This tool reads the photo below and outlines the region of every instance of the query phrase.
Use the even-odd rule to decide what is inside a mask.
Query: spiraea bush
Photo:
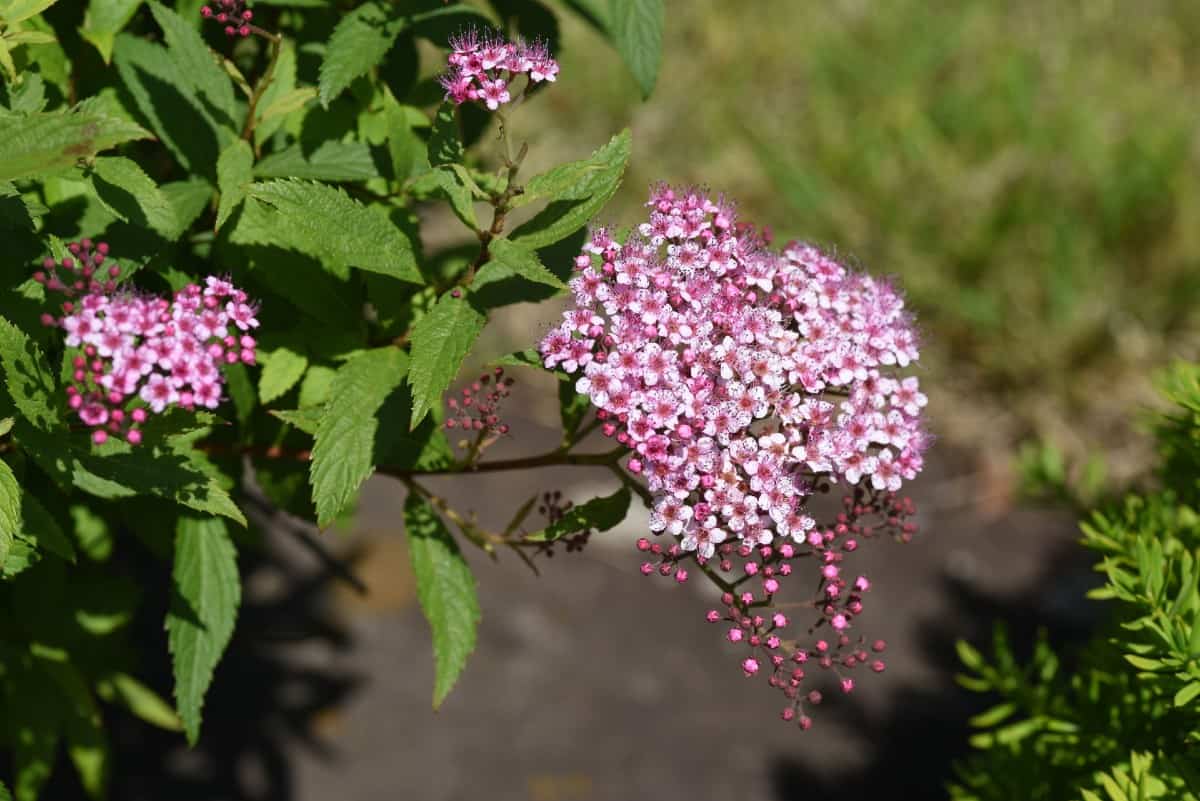
[[[806,730],[823,692],[854,692],[858,675],[884,671],[883,644],[859,625],[872,581],[853,568],[855,551],[874,536],[914,537],[913,502],[898,491],[923,468],[925,396],[909,369],[918,356],[914,325],[897,288],[800,242],[777,248],[724,197],[694,188],[653,188],[644,220],[629,230],[587,227],[617,190],[632,152],[628,130],[535,175],[526,166],[522,110],[547,92],[571,92],[571,76],[559,69],[556,12],[536,0],[496,0],[490,7],[421,0],[340,7],[318,0],[184,2],[175,7],[137,0],[6,0],[0,7],[0,371],[0,737],[10,757],[9,783],[19,801],[37,798],[63,749],[90,794],[102,798],[116,763],[104,723],[111,704],[196,742],[207,690],[236,625],[240,601],[239,554],[261,542],[244,509],[265,504],[325,529],[352,510],[363,482],[375,473],[396,479],[421,606],[432,628],[435,707],[448,695],[473,650],[481,612],[463,546],[533,560],[617,526],[635,498],[652,507],[651,538],[639,540],[641,573],[714,582],[721,607],[699,612],[744,649],[731,669],[765,681],[783,696],[780,718]],[[549,466],[603,466],[617,490],[575,506],[551,490],[515,506],[504,530],[488,530],[429,489],[423,477]],[[662,0],[573,0],[556,11],[581,15],[611,41],[644,96],[655,86],[665,19]],[[489,458],[494,443],[519,434],[502,416],[515,376],[530,368],[558,375],[563,434],[558,448],[513,459]],[[562,295],[573,301],[558,326],[447,395],[495,308]],[[170,602],[148,610],[128,562],[155,563]],[[169,650],[174,687],[151,687],[139,677],[150,647]],[[162,643],[135,640],[128,631],[134,615],[164,620]]]

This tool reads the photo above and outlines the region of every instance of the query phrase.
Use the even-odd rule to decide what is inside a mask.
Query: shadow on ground
[[[248,602],[207,704],[203,737],[196,750],[108,709],[115,726],[115,771],[111,797],[123,801],[453,801],[615,801],[735,798],[745,801],[788,801],[836,792],[839,799],[937,799],[966,741],[966,718],[987,704],[954,684],[956,638],[987,642],[994,620],[1007,620],[1015,644],[1031,643],[1039,626],[1059,642],[1080,638],[1091,627],[1081,600],[1089,582],[1088,556],[1075,546],[1075,523],[1061,511],[1015,508],[986,514],[969,499],[981,493],[943,453],[911,491],[925,505],[921,537],[910,546],[874,542],[862,561],[874,580],[873,605],[862,621],[868,637],[886,636],[891,660],[886,674],[863,680],[860,693],[825,704],[812,731],[803,733],[778,721],[777,694],[742,677],[735,658],[703,616],[713,599],[696,581],[682,587],[638,576],[632,540],[645,529],[644,515],[593,541],[582,555],[558,555],[537,579],[515,558],[473,558],[484,615],[477,651],[452,696],[437,714],[430,709],[432,670],[428,631],[417,607],[399,523],[404,491],[398,484],[376,481],[368,485],[355,535],[328,540],[358,553],[354,569],[371,590],[365,599],[346,589],[284,529],[270,531],[266,552],[244,567]],[[548,471],[444,480],[437,488],[460,507],[504,516],[538,489],[560,488],[580,498],[608,488],[605,473]],[[142,621],[142,639],[164,656],[152,678],[156,687],[170,687],[160,619]],[[69,779],[58,778],[45,797],[56,801],[77,797]]]

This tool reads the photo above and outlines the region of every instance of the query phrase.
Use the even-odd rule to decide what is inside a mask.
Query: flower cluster
[[[215,10],[212,6],[206,5],[202,6],[200,12],[205,19],[212,19],[224,26],[224,31],[228,37],[249,37],[254,30],[251,21],[254,15],[243,0],[218,0]]]
[[[570,283],[576,304],[540,344],[544,364],[579,376],[575,387],[596,405],[604,434],[633,449],[627,469],[644,475],[654,500],[649,528],[675,539],[667,548],[644,539],[638,546],[659,558],[641,570],[687,580],[687,560],[725,589],[726,613],[710,611],[709,620],[732,622],[729,639],[753,649],[740,665],[747,676],[770,664],[770,681],[790,698],[783,718],[804,723],[801,664],[811,656],[821,665],[841,669],[868,662],[861,642],[850,637],[870,583],[864,576],[847,581],[843,560],[858,547],[858,537],[887,530],[906,540],[916,531],[910,502],[894,494],[922,469],[922,454],[929,442],[920,418],[926,401],[917,380],[900,372],[918,358],[916,335],[899,293],[888,283],[854,271],[813,246],[793,242],[780,252],[769,249],[765,236],[738,222],[731,203],[661,186],[651,194],[649,219],[621,245],[606,229],[595,230],[576,263],[578,274]],[[799,603],[816,614],[810,637],[822,626],[834,632],[810,645],[800,643],[783,612],[772,613],[796,559],[810,559],[820,576],[817,595]],[[847,507],[830,523],[820,523],[814,497],[838,484],[848,485]],[[854,681],[845,677],[841,688],[851,692]]]
[[[97,445],[106,441],[111,432],[135,445],[143,439],[139,425],[171,406],[214,409],[220,404],[224,380],[219,368],[224,364],[255,364],[257,343],[250,332],[259,326],[255,309],[244,292],[225,280],[208,276],[204,287],[191,283],[177,292],[171,300],[119,290],[113,282],[120,269],[114,264],[107,268],[109,280],[101,282],[95,276],[107,259],[108,245],[85,240],[69,245],[70,256],[58,262],[48,257],[34,279],[48,288],[66,295],[61,319],[45,314],[42,322],[64,329],[66,346],[80,350],[73,358],[72,382],[67,388],[68,404],[90,430]]]
[[[471,28],[450,40],[452,51],[448,57],[449,69],[439,80],[446,91],[446,98],[458,105],[468,101],[479,101],[492,111],[513,100],[508,87],[517,76],[523,74],[528,76],[529,85],[546,81],[555,82],[560,66],[550,55],[547,45],[542,42],[508,42],[498,35],[479,33]]]
[[[510,395],[514,379],[504,375],[503,367],[497,367],[490,373],[484,373],[468,387],[462,388],[461,399],[450,397],[447,402],[451,415],[444,424],[447,429],[461,428],[465,432],[475,431],[482,438],[496,434],[503,435],[508,433],[510,427],[499,418],[500,404]]]

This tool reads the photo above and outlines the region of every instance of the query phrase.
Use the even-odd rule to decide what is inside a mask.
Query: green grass
[[[780,238],[804,238],[828,245],[875,272],[899,275],[924,330],[937,430],[956,442],[1005,449],[1024,437],[1042,436],[1075,455],[1094,445],[1116,454],[1115,476],[1140,461],[1127,451],[1135,408],[1148,398],[1151,369],[1175,356],[1197,356],[1200,289],[1200,6],[1192,2],[1044,2],[1040,0],[928,2],[923,0],[719,3],[670,2],[664,72],[650,102],[631,109],[632,79],[614,79],[617,61],[583,25],[568,24],[562,80],[522,114],[522,126],[535,127],[538,115],[568,140],[537,137],[536,145],[556,157],[579,152],[631,117],[635,136],[634,166],[611,214],[615,220],[634,220],[648,184],[657,180],[702,183],[738,198],[745,216],[772,226]]]

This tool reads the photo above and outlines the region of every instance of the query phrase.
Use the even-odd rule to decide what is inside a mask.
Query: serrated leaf
[[[259,384],[259,396],[262,403],[266,404],[282,396],[300,380],[308,366],[308,360],[305,355],[285,347],[280,347],[271,352],[264,362]]]
[[[410,427],[415,428],[430,410],[441,403],[441,396],[456,376],[464,359],[486,323],[486,317],[472,306],[466,298],[456,298],[447,292],[430,311],[416,323],[412,330],[412,363],[409,370],[409,381],[413,395],[413,413]]]
[[[236,137],[231,122],[201,94],[172,52],[161,46],[124,32],[117,37],[113,52],[113,59],[122,83],[132,97],[138,113],[188,172],[203,176],[211,182],[215,182],[215,168],[221,149]],[[213,66],[228,84],[223,72],[214,62]],[[232,97],[232,83],[229,90]]]
[[[445,165],[431,170],[417,178],[410,186],[410,191],[420,195],[428,194],[440,196],[448,201],[454,214],[472,231],[479,231],[479,226],[474,208],[474,195],[456,171]]]
[[[221,152],[217,165],[217,178],[220,195],[215,229],[219,229],[245,198],[247,188],[253,181],[254,155],[249,143],[240,138],[235,140]]]
[[[97,157],[94,162],[89,178],[93,190],[103,205],[121,219],[139,227],[152,229],[166,238],[173,239],[179,232],[173,207],[159,188],[134,161],[123,157]]]
[[[353,267],[379,273],[412,283],[424,283],[415,261],[412,245],[404,232],[381,213],[367,208],[334,187],[303,181],[276,180],[252,185],[241,220],[230,238],[235,244],[262,244],[288,247],[310,255],[336,268],[346,269]]]
[[[262,159],[254,168],[254,173],[257,177],[274,178],[297,178],[327,181],[357,181],[380,177],[369,145],[364,142],[346,142],[326,141],[307,155],[301,145],[294,145]]]
[[[579,506],[575,506],[568,510],[561,519],[541,531],[529,535],[525,539],[532,541],[552,541],[568,535],[592,529],[601,532],[609,530],[619,524],[626,517],[632,496],[628,488],[623,487],[611,495],[595,498]]]
[[[543,265],[534,251],[505,239],[496,239],[489,244],[489,260],[481,269],[473,286],[477,288],[492,281],[518,276],[532,282],[549,286],[561,290],[566,289],[566,285]]]
[[[664,0],[610,0],[609,30],[617,49],[639,85],[643,98],[648,98],[655,86],[662,58],[662,46],[665,11]]]
[[[10,417],[0,419],[0,436],[5,436],[10,432],[14,423],[14,418]]]
[[[456,682],[476,644],[476,630],[481,617],[473,576],[454,539],[429,503],[415,493],[410,493],[405,503],[404,515],[411,560],[417,584],[417,593],[423,612],[431,627],[435,662],[434,708],[439,707]]]
[[[15,539],[22,530],[22,491],[9,465],[0,459],[0,567],[4,566],[7,561]]]
[[[212,108],[217,122],[234,130],[239,128],[241,114],[232,83],[219,62],[218,58],[203,40],[197,27],[191,24],[174,11],[157,2],[150,0],[149,7],[156,21],[163,30],[170,55],[189,84],[194,87],[201,100]]]
[[[356,78],[380,63],[407,22],[406,18],[398,16],[388,4],[372,0],[359,6],[341,19],[335,28],[326,48],[325,57],[320,67],[319,94],[321,102],[326,107]]]
[[[142,0],[89,0],[80,34],[97,48],[106,64],[111,62],[112,52],[116,36],[128,23],[141,5]]]
[[[508,239],[530,250],[540,249],[563,239],[587,224],[595,214],[601,210],[618,188],[630,155],[631,138],[627,128],[586,160],[565,166],[558,172],[552,171],[539,183],[540,176],[530,181],[529,192],[547,197],[550,201],[546,208],[512,232]]]
[[[175,683],[176,706],[189,743],[194,745],[199,735],[204,700],[216,667],[232,636],[241,599],[236,551],[223,522],[217,518],[204,519],[183,517],[177,525],[173,577],[173,595],[166,622]]]
[[[0,181],[36,177],[71,167],[82,159],[89,159],[97,153],[127,141],[150,137],[147,131],[132,123],[96,112],[69,111],[6,116],[0,116]]]
[[[408,370],[408,357],[398,348],[386,347],[363,352],[341,367],[333,379],[328,400],[316,431],[309,476],[320,527],[328,526],[347,505],[373,471],[374,444],[379,422],[377,414],[390,394],[402,383]]]
[[[438,108],[433,121],[431,132],[427,147],[428,162],[433,167],[450,164],[461,163],[464,153],[456,112],[456,107],[451,101],[444,101]]]
[[[42,355],[40,348],[22,331],[4,318],[0,316],[0,366],[4,370],[6,386],[10,397],[25,421],[39,429],[47,431],[61,426],[62,418],[53,374]]]

